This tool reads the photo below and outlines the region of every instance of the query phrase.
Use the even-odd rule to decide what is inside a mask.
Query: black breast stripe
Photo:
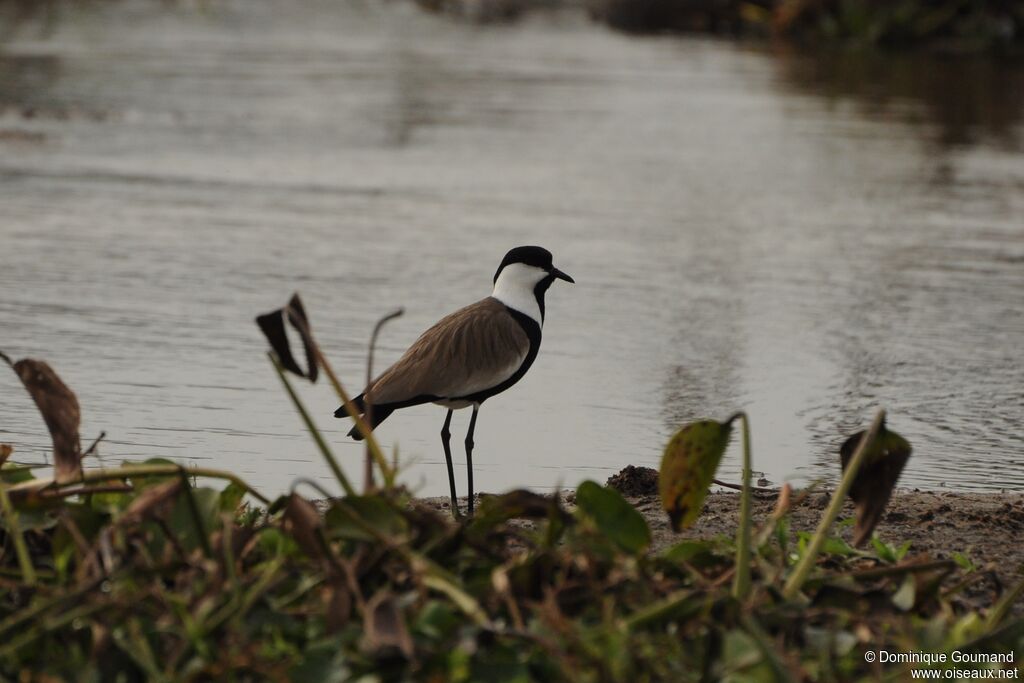
[[[534,361],[539,351],[541,340],[541,326],[533,318],[514,309],[506,307],[508,312],[528,335],[530,347],[520,367],[508,379],[493,387],[467,396],[453,397],[448,400],[462,400],[480,403],[492,396],[504,391],[519,381],[528,370]]]

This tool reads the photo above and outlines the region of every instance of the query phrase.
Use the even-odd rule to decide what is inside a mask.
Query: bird
[[[374,429],[397,410],[431,402],[448,409],[440,435],[446,459],[453,516],[459,516],[450,442],[450,424],[454,410],[472,407],[472,413],[465,441],[468,490],[468,513],[472,516],[474,504],[472,456],[474,432],[481,404],[487,399],[506,390],[518,382],[533,364],[539,350],[545,316],[545,294],[556,279],[575,284],[574,278],[554,266],[551,252],[539,246],[519,246],[506,253],[493,277],[493,288],[490,295],[448,315],[421,334],[397,361],[372,381],[351,402],[360,415],[365,415],[370,404],[370,428]],[[333,413],[337,419],[348,416],[344,404]],[[359,441],[363,435],[354,427],[347,435]]]

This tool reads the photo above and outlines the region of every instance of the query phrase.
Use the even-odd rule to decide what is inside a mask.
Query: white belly
[[[472,406],[475,402],[464,400],[454,400],[443,399],[432,402],[435,404],[455,410],[466,408]]]

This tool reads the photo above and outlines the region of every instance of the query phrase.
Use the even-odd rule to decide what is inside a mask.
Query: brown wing
[[[405,402],[423,396],[446,398],[464,397],[496,386],[514,374],[528,354],[530,346],[529,337],[500,301],[489,297],[448,315],[422,334],[400,359],[372,383],[365,391],[376,405]]]

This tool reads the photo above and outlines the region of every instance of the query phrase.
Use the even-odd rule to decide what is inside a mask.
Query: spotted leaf
[[[677,531],[692,524],[698,516],[719,464],[728,444],[731,432],[732,417],[724,423],[711,420],[701,421],[685,426],[676,433],[665,448],[659,474],[659,491],[663,507],[667,513],[673,530]]]

